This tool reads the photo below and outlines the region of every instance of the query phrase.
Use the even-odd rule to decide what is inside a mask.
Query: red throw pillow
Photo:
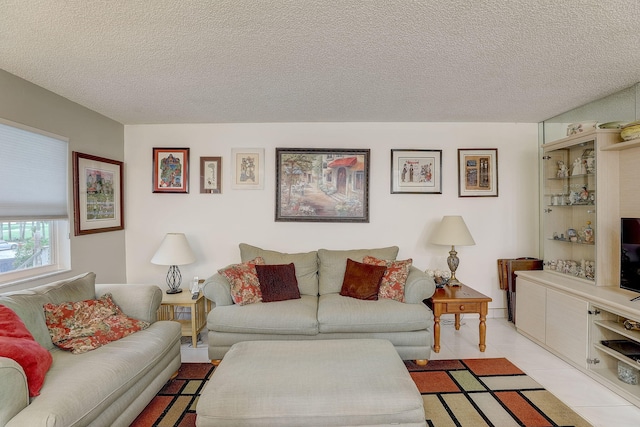
[[[262,296],[256,271],[255,265],[264,265],[264,259],[261,257],[256,257],[255,259],[239,264],[232,265],[224,269],[218,270],[219,274],[223,275],[230,283],[230,289],[232,298],[235,304],[240,305],[245,305],[262,301]]]
[[[38,396],[41,388],[42,388],[46,374],[51,365],[53,360],[50,352],[39,344],[33,337],[20,318],[14,311],[3,305],[0,305],[0,356],[10,358],[16,361],[23,369],[26,375],[30,397]]]
[[[49,303],[44,304],[45,319],[54,345],[64,350],[68,350],[75,354],[81,354],[122,338],[136,332],[148,328],[150,323],[127,317],[113,301],[111,294],[106,294],[97,300],[89,300],[63,303],[58,305]]]
[[[256,265],[255,267],[257,274],[263,302],[271,302],[288,300],[301,298],[296,277],[294,263],[279,265]]]
[[[370,256],[365,256],[363,260],[364,264],[369,264],[381,266],[386,266],[386,270],[381,282],[379,293],[379,298],[386,299],[392,299],[400,302],[404,302],[404,289],[411,265],[412,265],[412,259],[396,261],[392,260],[383,260]]]
[[[366,264],[347,259],[347,264],[340,295],[351,297],[364,300],[377,300],[381,280],[386,270],[386,266],[379,266]]]

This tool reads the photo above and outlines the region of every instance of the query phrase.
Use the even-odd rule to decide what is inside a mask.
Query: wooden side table
[[[181,323],[182,329],[182,336],[190,336],[192,340],[193,349],[197,347],[198,334],[206,325],[206,317],[211,308],[211,301],[207,300],[201,292],[196,300],[192,299],[192,294],[189,292],[183,292],[178,294],[169,294],[163,293],[163,297],[162,302],[157,314],[159,320],[171,320]],[[191,319],[175,319],[175,307],[189,307],[191,311]]]
[[[438,288],[432,297],[425,301],[432,310],[434,314],[434,345],[433,349],[437,354],[440,350],[440,316],[443,314],[455,314],[455,329],[460,330],[460,314],[469,313],[478,313],[480,317],[479,332],[479,348],[482,353],[486,348],[486,316],[488,312],[488,304],[492,299],[463,284],[460,286],[450,286],[446,285],[442,288]]]

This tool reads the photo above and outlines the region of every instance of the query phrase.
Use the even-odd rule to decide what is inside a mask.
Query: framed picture
[[[74,227],[75,235],[81,235],[120,230],[124,229],[123,188],[123,162],[81,153],[73,151],[73,185],[74,207]]]
[[[189,179],[189,148],[157,148],[153,147],[153,193],[189,193],[188,183]]]
[[[200,193],[219,194],[221,193],[221,167],[222,162],[221,157],[200,157]]]
[[[459,197],[498,197],[498,153],[497,149],[458,149]]]
[[[275,221],[334,222],[369,222],[369,175],[370,149],[322,149],[276,148],[276,206]]]
[[[232,179],[231,188],[236,189],[264,189],[264,148],[235,148],[231,150],[232,156]]]
[[[423,150],[391,149],[391,194],[403,193],[412,194],[442,194],[442,150]]]

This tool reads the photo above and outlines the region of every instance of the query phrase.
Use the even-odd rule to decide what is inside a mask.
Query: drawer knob
[[[464,305],[460,305],[460,310],[464,310],[465,308],[465,306]]]

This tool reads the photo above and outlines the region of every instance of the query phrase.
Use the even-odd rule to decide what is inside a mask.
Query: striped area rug
[[[462,426],[477,427],[488,426],[499,427],[522,426],[562,426],[587,427],[591,425],[505,358],[490,358],[486,359],[432,360],[425,366],[419,366],[409,361],[404,361],[423,398],[427,425],[437,427]],[[195,408],[199,394],[215,369],[212,365],[200,363],[183,363],[177,377],[166,385],[131,425],[136,427],[163,426],[195,427]]]

